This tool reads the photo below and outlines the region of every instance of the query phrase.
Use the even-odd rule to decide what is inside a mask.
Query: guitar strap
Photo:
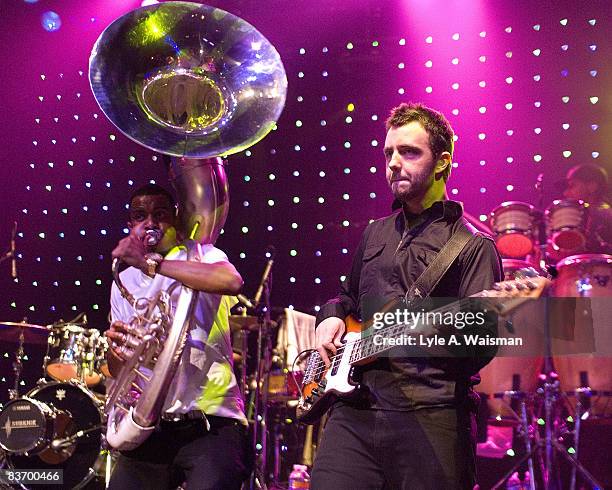
[[[449,240],[442,248],[435,258],[414,282],[405,294],[406,303],[410,304],[428,297],[451,266],[461,252],[473,237],[477,231],[472,225],[464,221],[460,227],[455,231]]]

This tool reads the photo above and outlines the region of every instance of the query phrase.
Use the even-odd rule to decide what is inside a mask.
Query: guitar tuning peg
[[[505,290],[508,291],[512,291],[513,289],[513,285],[509,283],[505,285]]]
[[[533,282],[532,281],[528,281],[525,283],[527,287],[531,290],[533,290],[537,289],[537,285]]]
[[[492,287],[492,289],[496,291],[500,291],[502,290],[502,286],[498,283],[494,283]]]
[[[517,282],[515,285],[516,289],[520,291],[528,288],[525,284],[521,282]]]
[[[531,267],[527,267],[521,269],[515,273],[515,279],[532,278],[536,277],[539,275],[535,268]]]

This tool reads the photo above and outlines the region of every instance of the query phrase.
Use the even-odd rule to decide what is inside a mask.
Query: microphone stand
[[[264,282],[263,293],[264,302],[257,304],[256,310],[258,318],[258,332],[257,349],[255,402],[253,436],[255,452],[256,477],[263,477],[260,488],[266,488],[265,481],[267,462],[267,418],[269,383],[269,375],[271,367],[272,351],[271,307],[270,303],[271,281],[271,272]]]
[[[273,249],[271,246],[271,255],[266,264],[259,287],[253,300],[258,321],[258,329],[255,386],[253,408],[253,427],[252,440],[255,456],[255,465],[250,484],[250,488],[267,489],[266,482],[267,447],[267,413],[269,382],[269,374],[271,366],[271,355],[272,351],[271,340],[271,306],[270,302],[271,288],[271,271],[273,263]],[[260,301],[263,295],[263,302]]]

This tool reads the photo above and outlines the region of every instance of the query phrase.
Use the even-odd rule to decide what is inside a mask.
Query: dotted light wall
[[[572,2],[537,3],[471,2],[441,9],[439,2],[383,2],[265,2],[243,1],[209,2],[245,18],[267,36],[281,53],[289,80],[288,104],[274,131],[258,145],[229,159],[231,206],[228,221],[217,245],[226,251],[246,281],[245,294],[253,295],[263,268],[268,244],[276,249],[271,303],[279,309],[290,305],[311,313],[336,292],[340,281],[350,268],[350,257],[366,224],[390,211],[391,200],[384,178],[384,123],[390,108],[406,100],[421,101],[444,112],[456,131],[456,149],[448,196],[463,202],[469,212],[485,221],[489,212],[503,201],[516,200],[539,204],[533,187],[538,174],[545,173],[544,207],[560,194],[553,186],[572,165],[591,161],[609,166],[610,148],[610,48],[607,39],[611,18],[605,2],[589,2],[579,7]],[[8,247],[12,222],[16,219],[19,281],[11,281],[8,262],[0,263],[0,320],[19,321],[26,316],[31,322],[45,324],[86,312],[91,326],[105,330],[110,284],[110,251],[126,231],[126,205],[131,191],[149,181],[168,184],[160,156],[135,144],[117,131],[97,108],[87,82],[87,58],[94,40],[112,19],[139,5],[137,1],[108,6],[108,2],[47,1],[45,5],[14,2],[7,8],[2,51],[4,66],[13,66],[1,139],[5,149],[0,244]],[[50,9],[57,13],[61,26],[51,32],[41,27],[40,16]]]

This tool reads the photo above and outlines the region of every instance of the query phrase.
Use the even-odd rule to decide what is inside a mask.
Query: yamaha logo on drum
[[[32,408],[28,405],[16,405],[14,408],[15,411],[28,411]]]

